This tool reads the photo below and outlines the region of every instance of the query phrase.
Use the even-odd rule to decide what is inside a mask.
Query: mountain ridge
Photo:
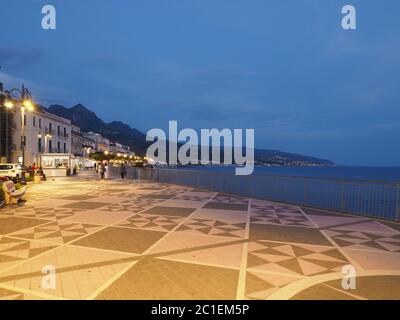
[[[54,104],[49,106],[46,110],[51,113],[65,118],[71,120],[72,124],[80,127],[83,132],[87,132],[92,131],[100,134],[106,138],[114,142],[118,141],[120,143],[132,147],[135,152],[141,154],[145,154],[147,147],[153,143],[146,141],[146,135],[139,130],[131,127],[127,124],[118,120],[107,123],[98,117],[96,113],[90,110],[79,102],[78,104],[69,108],[61,105]],[[255,149],[255,159],[258,163],[271,164],[306,163],[321,165],[335,165],[332,161],[304,155],[273,150],[265,149]]]

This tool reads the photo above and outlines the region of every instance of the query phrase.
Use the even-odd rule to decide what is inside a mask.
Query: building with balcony
[[[110,147],[110,141],[106,138],[97,133],[93,132],[89,132],[87,133],[83,133],[83,137],[91,140],[95,142],[95,145],[94,150],[100,152],[109,151]]]
[[[71,132],[71,151],[73,155],[78,156],[83,156],[84,154],[84,139],[79,126],[72,125]]]
[[[7,111],[10,113],[11,129],[10,141],[11,145],[10,156],[10,161],[14,163],[22,163],[22,141],[25,140],[25,165],[29,166],[35,163],[40,163],[42,154],[51,154],[55,153],[66,154],[71,154],[71,130],[72,126],[70,120],[58,116],[48,112],[43,107],[36,105],[33,111],[26,110],[24,116],[21,115],[21,108],[17,106]],[[22,135],[22,127],[24,127],[24,138]]]

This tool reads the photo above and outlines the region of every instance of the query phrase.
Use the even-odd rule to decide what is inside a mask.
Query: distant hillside
[[[69,119],[75,125],[80,127],[83,132],[87,132],[92,131],[98,133],[114,142],[117,141],[125,145],[131,146],[136,153],[145,155],[147,147],[152,143],[146,141],[146,135],[140,131],[120,121],[114,121],[107,124],[94,113],[81,104],[78,104],[70,108],[59,105],[51,105],[47,110],[51,113]],[[302,155],[289,153],[273,150],[255,149],[255,160],[261,163],[269,164],[286,165],[297,162],[317,164],[320,165],[333,165],[332,161]]]
[[[322,165],[334,165],[333,161],[303,155],[299,154],[289,153],[276,150],[260,149],[255,149],[255,159],[260,162],[269,163],[273,163],[277,164],[287,162],[295,162],[308,163]]]
[[[49,112],[68,119],[75,125],[80,127],[83,132],[87,132],[92,131],[98,133],[112,141],[117,141],[125,145],[131,146],[138,153],[144,153],[149,143],[147,143],[145,134],[136,129],[131,127],[123,122],[117,121],[106,123],[102,120],[94,113],[81,104],[69,108],[59,105],[51,105],[48,109]]]

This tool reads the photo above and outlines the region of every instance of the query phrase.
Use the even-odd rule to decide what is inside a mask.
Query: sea
[[[256,175],[271,175],[321,178],[347,180],[357,180],[367,182],[369,181],[374,183],[378,182],[394,184],[400,183],[400,167],[378,167],[356,166],[255,166],[253,174]],[[183,166],[175,168],[181,170],[201,170],[209,172],[219,172],[234,173],[235,166]]]

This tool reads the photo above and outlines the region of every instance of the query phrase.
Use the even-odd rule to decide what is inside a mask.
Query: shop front
[[[73,172],[73,163],[72,154],[53,153],[55,154],[44,154],[40,156],[40,164],[46,177],[63,177],[71,175]]]

